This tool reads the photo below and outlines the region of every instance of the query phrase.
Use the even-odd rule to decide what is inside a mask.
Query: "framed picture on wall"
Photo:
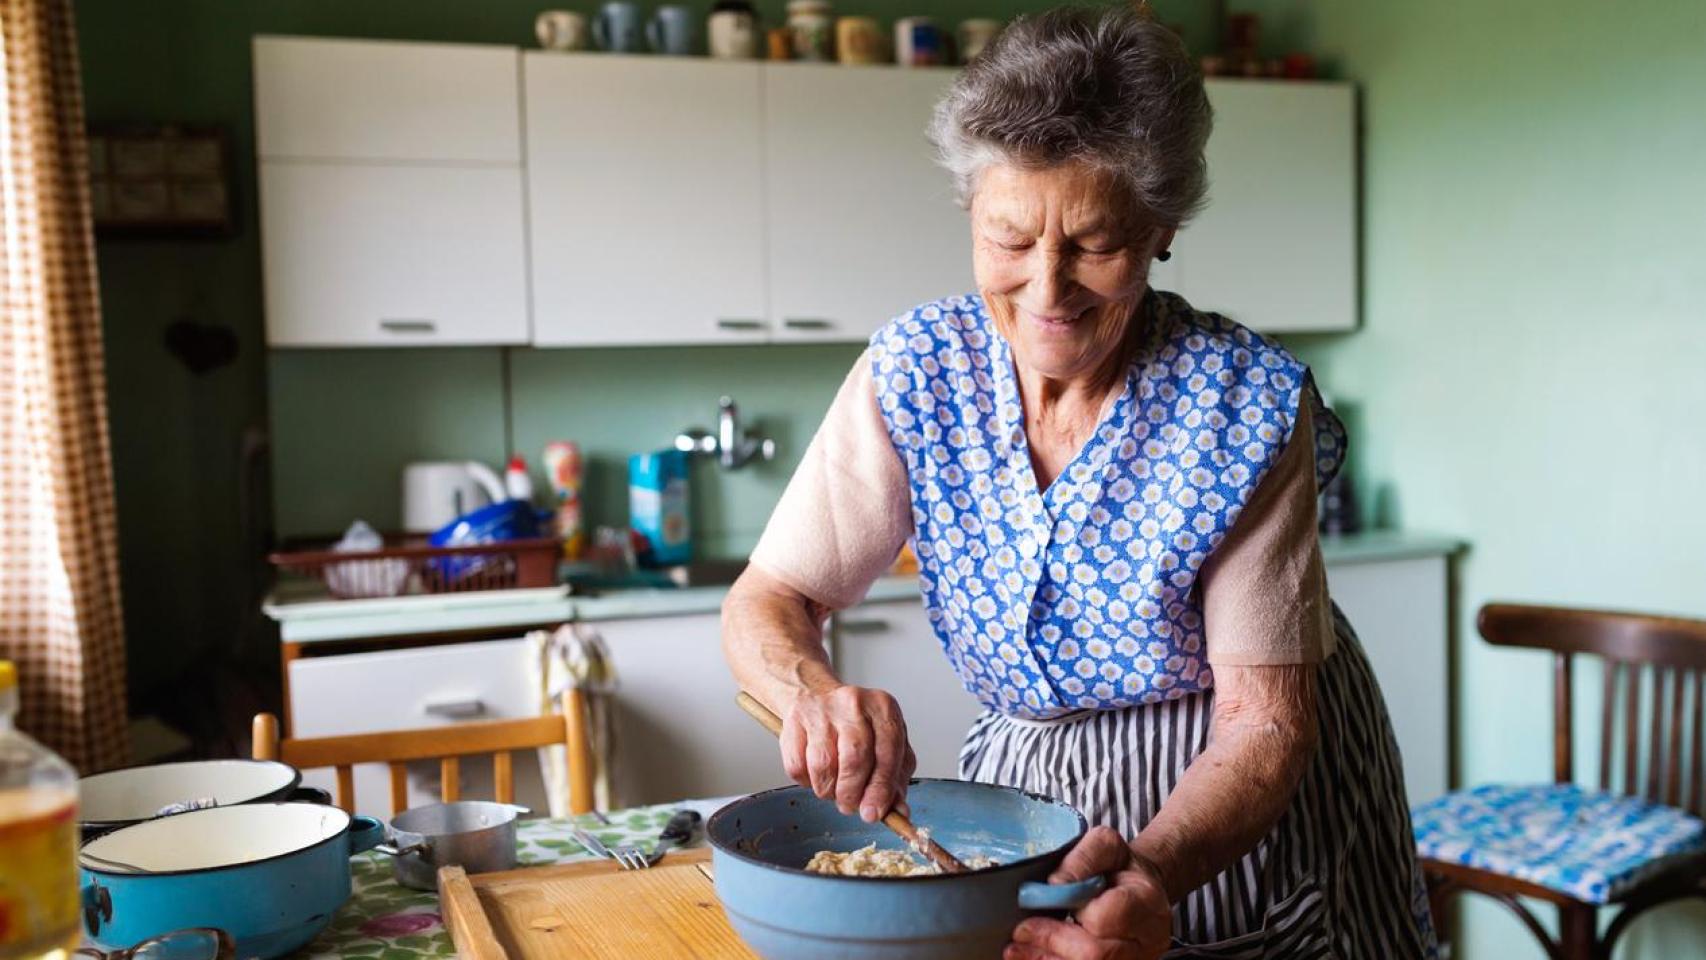
[[[99,236],[176,236],[227,237],[236,232],[230,173],[230,136],[224,127],[206,126],[123,124],[92,126],[89,132],[89,171],[94,225]]]

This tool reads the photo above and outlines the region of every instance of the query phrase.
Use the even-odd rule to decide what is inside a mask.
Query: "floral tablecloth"
[[[428,957],[454,956],[455,949],[439,915],[437,894],[405,888],[395,882],[389,857],[371,851],[352,858],[352,897],[325,931],[295,956],[304,960],[417,960]],[[726,801],[719,798],[635,808],[605,814],[608,824],[589,814],[566,820],[537,819],[521,821],[518,828],[518,862],[522,866],[592,859],[592,855],[574,841],[568,832],[575,827],[583,828],[608,845],[623,842],[642,842],[648,846],[675,811],[689,806],[707,817]]]

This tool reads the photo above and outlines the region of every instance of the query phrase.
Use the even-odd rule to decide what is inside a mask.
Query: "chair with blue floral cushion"
[[[1437,927],[1445,931],[1445,906],[1455,893],[1472,892],[1488,896],[1517,915],[1554,960],[1609,960],[1614,944],[1634,918],[1657,905],[1706,894],[1706,764],[1703,760],[1703,717],[1706,713],[1706,622],[1623,613],[1495,604],[1479,611],[1478,630],[1490,644],[1552,650],[1554,657],[1554,784],[1483,785],[1424,803],[1412,815]],[[1604,695],[1601,715],[1597,790],[1574,783],[1572,711],[1573,657],[1579,653],[1603,657]],[[1535,898],[1557,905],[1560,935],[1553,938],[1521,898]],[[1620,908],[1601,933],[1597,914],[1604,905]]]

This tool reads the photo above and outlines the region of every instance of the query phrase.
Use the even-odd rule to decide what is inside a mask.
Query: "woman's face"
[[[1146,290],[1148,263],[1172,240],[1173,230],[1146,223],[1134,210],[1112,175],[1077,164],[1033,169],[995,163],[981,173],[970,209],[976,282],[1001,333],[1010,341],[1017,361],[1050,380],[1097,376],[1123,340],[1129,320]]]

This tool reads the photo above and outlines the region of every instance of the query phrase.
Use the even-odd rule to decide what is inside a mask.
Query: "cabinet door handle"
[[[469,700],[449,701],[430,703],[424,706],[423,711],[426,715],[455,720],[461,720],[484,716],[487,711],[485,704],[479,698]]]
[[[889,622],[882,619],[843,619],[837,621],[837,632],[843,635],[870,634],[887,632],[890,628]]]
[[[761,320],[745,318],[717,318],[716,325],[719,329],[727,331],[758,331],[764,329],[764,324]]]
[[[820,318],[784,318],[783,325],[790,330],[809,331],[819,331],[832,329],[835,325],[831,320]]]
[[[386,331],[397,333],[431,333],[436,332],[436,321],[424,319],[398,318],[384,318],[379,321],[379,326]]]

